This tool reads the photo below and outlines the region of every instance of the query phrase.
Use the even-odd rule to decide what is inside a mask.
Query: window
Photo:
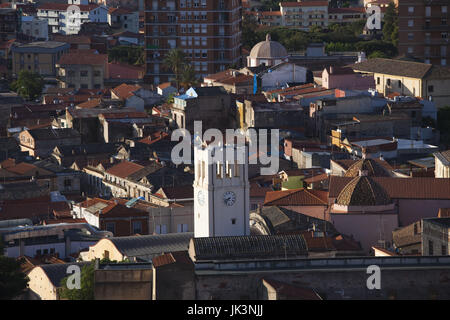
[[[64,187],[68,187],[72,186],[72,180],[68,179],[65,179],[64,182]]]
[[[429,85],[428,88],[428,92],[430,92],[430,93],[434,91],[434,86],[433,85]]]
[[[115,231],[115,222],[107,222],[106,225],[106,230],[113,233],[114,235]]]
[[[434,255],[433,246],[433,241],[429,240],[428,242],[429,254],[430,256]]]
[[[428,7],[425,7],[426,16],[431,16],[431,7],[427,6]]]
[[[377,77],[377,85],[381,84],[380,83],[380,77]]]
[[[402,84],[401,80],[398,80],[398,87],[401,88],[402,88]]]
[[[387,79],[387,80],[386,82],[389,87],[391,84],[391,79]]]
[[[39,249],[36,251],[36,255],[38,256],[42,255],[42,253],[41,249]]]
[[[414,33],[408,33],[408,40],[413,40],[414,38]]]
[[[442,6],[441,9],[442,14],[443,13],[447,13],[447,6]]]
[[[444,245],[442,245],[441,248],[441,255],[447,255],[447,247]]]
[[[177,227],[177,232],[179,233],[188,232],[188,225],[186,224],[178,224]]]
[[[110,256],[110,254],[108,250],[105,250],[103,254],[103,258],[109,260]]]
[[[408,47],[408,53],[413,53],[413,47]]]
[[[133,229],[133,234],[138,234],[142,233],[142,222],[140,221],[133,221],[132,225]]]
[[[233,225],[237,224],[236,223],[236,219],[235,218],[231,219],[232,226]]]
[[[80,71],[80,76],[83,77],[87,77],[88,75],[88,71],[84,70],[82,71]]]
[[[408,27],[413,27],[414,25],[414,20],[408,20]]]
[[[159,234],[167,234],[167,229],[166,225],[162,224],[164,225],[156,225],[156,233]]]

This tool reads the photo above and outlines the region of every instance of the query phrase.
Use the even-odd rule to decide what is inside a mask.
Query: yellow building
[[[62,55],[69,50],[70,46],[69,44],[63,42],[49,41],[42,41],[40,42],[34,42],[26,44],[22,44],[11,48],[12,53],[13,71],[14,75],[18,75],[20,71],[24,70],[37,73],[43,76],[56,76],[56,70],[55,65]]]
[[[88,89],[104,89],[104,79],[109,79],[108,64],[108,56],[105,54],[97,54],[92,51],[94,50],[79,50],[64,54],[56,65],[58,82],[58,87],[63,88]]]
[[[394,93],[397,93],[403,96],[411,96],[434,101],[437,108],[439,108],[450,105],[450,67],[445,67],[422,63],[408,61],[379,58],[374,58],[361,63],[357,63],[352,66],[355,72],[369,73],[373,74],[377,92],[387,96]]]

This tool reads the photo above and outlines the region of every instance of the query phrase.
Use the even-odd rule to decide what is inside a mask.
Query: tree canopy
[[[95,263],[93,262],[88,265],[83,266],[81,270],[80,289],[69,289],[67,285],[67,281],[70,275],[61,280],[60,298],[64,299],[73,300],[94,300],[94,281]]]
[[[141,46],[127,46],[123,45],[121,46],[117,46],[112,48],[108,50],[108,58],[110,62],[117,62],[126,63],[132,65],[140,65],[145,64],[145,49]]]
[[[0,300],[10,300],[18,296],[24,292],[27,286],[29,280],[26,274],[21,271],[21,261],[16,260],[16,259],[3,256],[3,249],[0,249]]]
[[[27,100],[33,100],[39,97],[42,93],[44,86],[44,82],[42,78],[39,74],[31,72],[26,70],[21,70],[18,76],[18,79],[11,84],[11,89],[17,93],[22,97]]]

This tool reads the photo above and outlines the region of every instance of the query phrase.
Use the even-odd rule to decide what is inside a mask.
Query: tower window
[[[231,219],[232,226],[233,225],[237,224],[236,223],[236,219]]]
[[[234,175],[235,177],[239,177],[239,166],[237,162],[235,162],[234,167]]]
[[[218,162],[217,165],[217,178],[223,178],[223,164],[220,162]]]

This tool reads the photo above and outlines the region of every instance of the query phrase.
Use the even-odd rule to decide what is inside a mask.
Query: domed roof
[[[260,42],[253,47],[250,53],[250,58],[263,59],[286,58],[288,55],[287,51],[284,46],[279,43],[275,41],[271,41],[271,35],[267,33],[265,41]]]
[[[358,176],[351,180],[341,191],[337,198],[337,204],[345,206],[379,206],[388,205],[392,203],[391,199],[384,188],[382,187],[371,178],[366,176]]]
[[[360,175],[360,171],[365,171],[365,176],[387,177],[391,176],[390,172],[379,162],[373,159],[361,159],[350,166],[345,173],[345,177],[356,177]]]

